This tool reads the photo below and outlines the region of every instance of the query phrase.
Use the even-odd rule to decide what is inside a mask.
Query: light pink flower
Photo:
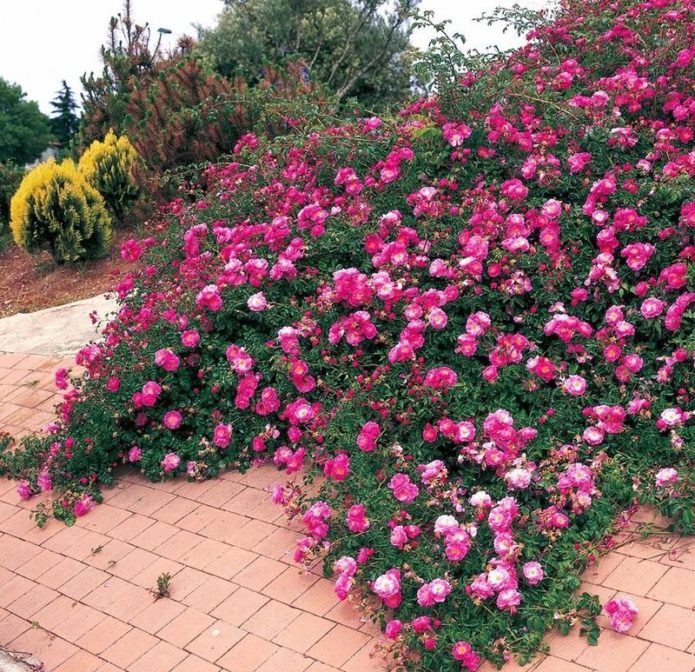
[[[515,588],[508,588],[503,590],[498,594],[496,602],[498,608],[502,610],[507,611],[513,615],[516,611],[518,606],[521,602],[521,595]]]
[[[531,562],[527,562],[523,565],[522,570],[524,576],[528,584],[534,586],[544,579],[544,573],[542,567],[538,562],[532,561]]]
[[[678,480],[678,473],[676,469],[672,468],[662,468],[656,473],[655,480],[656,486],[661,488],[674,483]]]
[[[653,297],[645,299],[641,305],[640,311],[645,319],[652,319],[661,315],[666,304],[664,301]]]
[[[570,375],[562,382],[562,390],[571,396],[580,396],[585,393],[587,386],[587,382],[582,376],[576,375]]]
[[[176,453],[170,452],[165,455],[161,462],[161,466],[166,473],[173,471],[180,465],[181,459]]]
[[[394,497],[400,502],[409,503],[413,501],[418,496],[419,492],[418,486],[411,482],[409,476],[406,474],[399,473],[394,475],[389,482],[389,487],[392,491]]]
[[[250,296],[247,301],[247,305],[249,309],[253,312],[260,312],[266,309],[268,305],[266,298],[263,292],[259,292]]]

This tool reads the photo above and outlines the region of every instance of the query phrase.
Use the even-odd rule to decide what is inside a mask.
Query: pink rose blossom
[[[524,563],[522,570],[524,577],[529,585],[536,585],[545,578],[541,565],[537,562],[532,561]]]
[[[200,334],[195,330],[187,330],[181,333],[181,342],[183,346],[191,348],[196,346],[200,341]]]
[[[165,455],[161,462],[161,465],[165,473],[173,471],[180,465],[181,459],[176,453],[170,452]]]
[[[528,488],[531,482],[532,477],[532,473],[526,469],[520,468],[516,468],[507,472],[504,477],[507,484],[510,489],[521,490]]]
[[[365,531],[369,528],[370,524],[365,514],[365,504],[355,504],[348,509],[346,517],[346,524],[349,530],[354,533],[361,533]]]
[[[57,389],[66,390],[68,387],[68,379],[67,381],[68,374],[68,370],[62,367],[55,370],[55,385]]]
[[[587,382],[582,376],[576,375],[570,375],[562,382],[562,390],[566,393],[572,396],[581,396],[585,393],[587,386]]]
[[[604,439],[604,431],[597,427],[589,427],[583,431],[583,438],[586,443],[593,446],[602,444]]]
[[[427,607],[432,606],[437,603],[443,603],[452,590],[450,582],[440,578],[437,578],[430,582],[423,584],[417,592],[417,598],[419,606]]]
[[[128,452],[128,461],[132,463],[139,462],[142,457],[142,449],[136,446],[132,446]]]
[[[219,293],[219,288],[215,285],[208,285],[201,290],[197,296],[196,302],[199,307],[207,309],[213,312],[219,311],[222,307],[223,303],[222,299]]]
[[[666,304],[664,301],[656,298],[648,298],[643,301],[640,308],[640,312],[645,319],[652,319],[661,315]]]
[[[155,354],[155,363],[166,371],[170,372],[174,371],[179,367],[180,361],[177,355],[169,348],[165,348],[158,350]]]
[[[85,515],[95,508],[96,503],[92,497],[88,494],[84,494],[73,504],[73,512],[77,517],[81,517]]]
[[[621,633],[625,633],[629,631],[639,610],[631,599],[627,597],[622,596],[611,600],[604,605],[604,609],[609,617],[611,628],[617,632]]]
[[[227,448],[231,442],[232,432],[232,425],[220,423],[215,428],[213,434],[213,444],[218,447],[223,448]]]
[[[508,588],[503,590],[497,595],[496,604],[499,609],[506,611],[512,614],[516,613],[518,607],[522,599],[521,595],[515,588]]]
[[[27,481],[19,481],[16,487],[16,491],[21,500],[26,500],[31,498],[34,493],[30,485]]]
[[[396,569],[392,569],[380,576],[373,582],[372,587],[373,592],[384,601],[385,605],[391,608],[395,608],[399,606],[401,601],[401,590],[400,571]]]
[[[155,381],[149,381],[143,385],[141,392],[141,401],[143,406],[151,407],[155,405],[161,393],[161,387]]]
[[[434,529],[436,535],[445,535],[455,530],[459,529],[459,522],[452,515],[441,515],[435,520]]]
[[[264,310],[268,307],[267,301],[263,292],[259,292],[250,296],[247,301],[247,307],[253,312],[260,312]]]
[[[662,468],[656,473],[655,480],[656,486],[661,488],[674,483],[678,480],[678,473],[676,469],[672,468]]]
[[[399,473],[394,475],[389,482],[389,487],[392,491],[394,497],[400,502],[409,503],[415,500],[419,493],[418,487],[410,481],[410,477],[406,474]]]
[[[180,412],[175,410],[171,410],[164,414],[163,419],[163,423],[168,429],[172,430],[176,430],[181,426],[182,422],[182,416]]]
[[[468,670],[468,672],[475,672],[478,668],[480,664],[480,656],[476,653],[468,642],[461,640],[456,642],[453,646],[451,654],[453,658],[461,663],[462,669]]]
[[[397,638],[401,631],[402,627],[402,621],[395,619],[393,619],[386,624],[384,631],[385,636],[387,639],[394,640]]]

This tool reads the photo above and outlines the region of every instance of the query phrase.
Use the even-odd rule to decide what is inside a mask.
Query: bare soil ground
[[[101,259],[76,263],[57,265],[48,252],[35,255],[30,255],[15,245],[11,240],[3,240],[0,246],[0,318],[23,312],[30,312],[90,297],[114,289],[120,275],[135,268],[136,264],[128,264],[120,258],[120,244],[129,237],[140,237],[131,228],[115,231],[109,255]]]

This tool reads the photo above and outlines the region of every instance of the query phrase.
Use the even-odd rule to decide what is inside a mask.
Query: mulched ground
[[[140,237],[131,228],[116,231],[112,243],[110,255],[102,259],[78,263],[56,265],[48,252],[31,256],[9,241],[0,252],[0,318],[23,312],[30,312],[87,298],[113,289],[120,275],[134,268],[136,264],[126,264],[120,257],[120,244],[129,237]]]

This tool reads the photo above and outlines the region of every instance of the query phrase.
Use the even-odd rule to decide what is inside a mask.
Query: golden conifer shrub
[[[85,151],[80,158],[78,167],[89,183],[101,193],[105,200],[107,206],[117,220],[121,221],[129,206],[137,197],[138,189],[134,174],[134,167],[138,158],[138,153],[126,136],[117,136],[111,128],[103,141],[95,140]]]
[[[103,256],[107,253],[111,235],[111,219],[106,209],[104,200],[100,193],[88,183],[84,176],[69,158],[58,164],[51,158],[26,174],[10,203],[10,227],[16,244],[31,253],[48,250],[58,263],[75,261]]]

